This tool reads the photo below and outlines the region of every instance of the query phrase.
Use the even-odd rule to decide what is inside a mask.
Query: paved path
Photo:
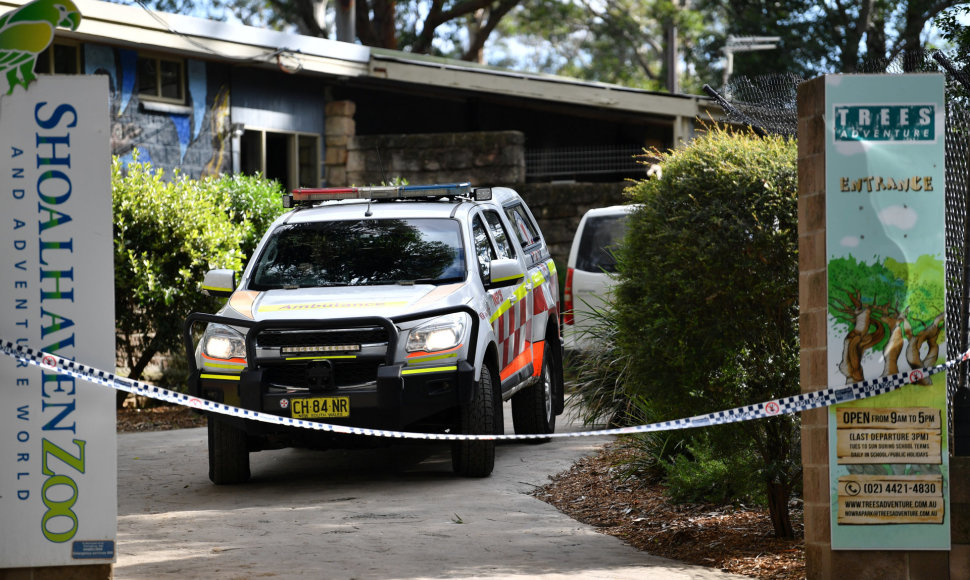
[[[452,475],[448,447],[438,444],[401,446],[371,450],[317,452],[305,450],[264,451],[251,455],[253,481],[241,486],[213,486],[207,479],[206,429],[120,434],[118,441],[118,560],[114,569],[116,580],[175,578],[239,579],[248,578],[405,579],[499,578],[668,579],[721,579],[742,577],[653,557],[575,521],[528,493],[584,455],[594,453],[608,438],[558,439],[543,445],[508,443],[498,446],[495,471],[488,479],[466,479]]]

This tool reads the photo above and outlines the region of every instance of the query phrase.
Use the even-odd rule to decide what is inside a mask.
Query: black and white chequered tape
[[[970,358],[970,350],[960,357],[934,367],[918,369],[838,387],[833,387],[760,403],[693,417],[649,424],[602,430],[529,435],[481,435],[402,432],[344,426],[279,416],[235,407],[191,396],[146,383],[122,378],[112,373],[0,339],[0,352],[24,362],[56,372],[119,390],[205,411],[285,426],[311,429],[336,433],[390,438],[451,441],[460,440],[517,440],[617,435],[675,430],[744,421],[800,412],[879,395],[954,367]]]

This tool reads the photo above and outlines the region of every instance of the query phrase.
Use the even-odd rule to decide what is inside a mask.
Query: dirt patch
[[[117,432],[122,433],[156,431],[206,426],[205,416],[191,409],[181,406],[148,406],[150,407],[126,408],[117,411]]]
[[[631,452],[616,444],[607,446],[599,454],[581,459],[572,468],[553,477],[551,483],[537,490],[534,495],[575,519],[592,526],[602,533],[620,538],[630,545],[654,555],[767,580],[792,580],[806,578],[801,507],[793,507],[791,515],[798,539],[780,540],[775,538],[767,509],[697,504],[674,505],[664,496],[664,485],[624,482],[615,476],[617,462]]]

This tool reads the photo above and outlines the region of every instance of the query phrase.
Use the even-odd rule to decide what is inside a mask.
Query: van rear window
[[[626,221],[629,216],[625,215],[611,215],[588,217],[585,224],[581,240],[575,267],[581,270],[591,272],[616,272],[616,266],[614,252],[616,247],[622,240],[625,233]]]

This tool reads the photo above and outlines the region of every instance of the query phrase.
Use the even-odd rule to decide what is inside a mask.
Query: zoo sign
[[[945,357],[944,118],[943,77],[936,74],[834,75],[826,77],[826,239],[828,296],[828,384],[835,386],[907,372],[912,385],[868,399],[840,403],[829,408],[829,457],[832,549],[949,550],[950,542],[949,475],[945,372],[926,377],[919,369],[936,364]]]
[[[70,360],[90,359],[110,369],[115,367],[114,344],[113,262],[109,146],[108,79],[103,76],[43,76],[0,97],[0,277],[0,332],[20,344],[39,344],[48,354],[39,367],[12,360],[0,360],[0,569],[111,563],[115,558],[116,516],[116,443],[113,393],[57,372],[57,357]],[[7,20],[7,30],[20,21]]]

